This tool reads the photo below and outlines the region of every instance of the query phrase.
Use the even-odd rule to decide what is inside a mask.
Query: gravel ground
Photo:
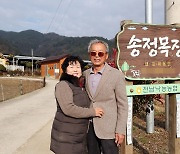
[[[146,132],[146,115],[144,114],[140,115],[142,116],[137,116],[137,115],[133,117],[133,148],[134,154],[164,154],[168,153],[168,132],[164,129],[165,127],[165,111],[164,113],[165,108],[164,105],[160,104],[155,107],[155,114],[154,129],[154,133],[149,134],[147,133]]]

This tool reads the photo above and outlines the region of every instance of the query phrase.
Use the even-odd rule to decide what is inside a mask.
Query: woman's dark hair
[[[66,73],[67,67],[70,65],[68,64],[79,62],[81,67],[82,72],[84,69],[85,64],[82,59],[78,56],[76,56],[70,55],[72,56],[68,56],[64,61],[62,64],[62,67],[63,73]]]

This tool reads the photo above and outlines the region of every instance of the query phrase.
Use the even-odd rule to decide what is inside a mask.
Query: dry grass
[[[43,87],[43,81],[42,79],[38,80],[28,79],[12,78],[8,77],[10,78],[0,78],[0,101],[8,100],[9,99],[25,94],[41,88]]]

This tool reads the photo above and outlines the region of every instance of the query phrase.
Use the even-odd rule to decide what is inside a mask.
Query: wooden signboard
[[[180,79],[180,27],[171,25],[160,25],[138,24],[131,23],[127,24],[124,24],[122,30],[117,35],[117,45],[118,49],[117,62],[117,67],[123,71],[127,79],[133,80],[162,79],[175,80]]]

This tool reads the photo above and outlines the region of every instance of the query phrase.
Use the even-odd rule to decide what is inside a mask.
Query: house
[[[4,66],[5,68],[6,66],[8,61],[7,57],[6,59],[2,53],[0,53],[0,64]]]
[[[61,66],[63,62],[68,55],[69,54],[64,54],[62,55],[49,57],[41,61],[41,76],[43,77],[50,76],[55,78],[59,78],[62,73],[62,71]]]
[[[37,70],[39,70],[39,66],[40,68],[39,63],[46,58],[42,57],[29,56],[15,55],[3,55],[6,59],[7,57],[8,63],[8,65],[6,65],[6,69],[12,71],[18,70],[24,72],[24,70],[28,67],[25,65],[29,62],[34,64],[32,65],[31,63],[31,69],[32,71],[32,67]]]

